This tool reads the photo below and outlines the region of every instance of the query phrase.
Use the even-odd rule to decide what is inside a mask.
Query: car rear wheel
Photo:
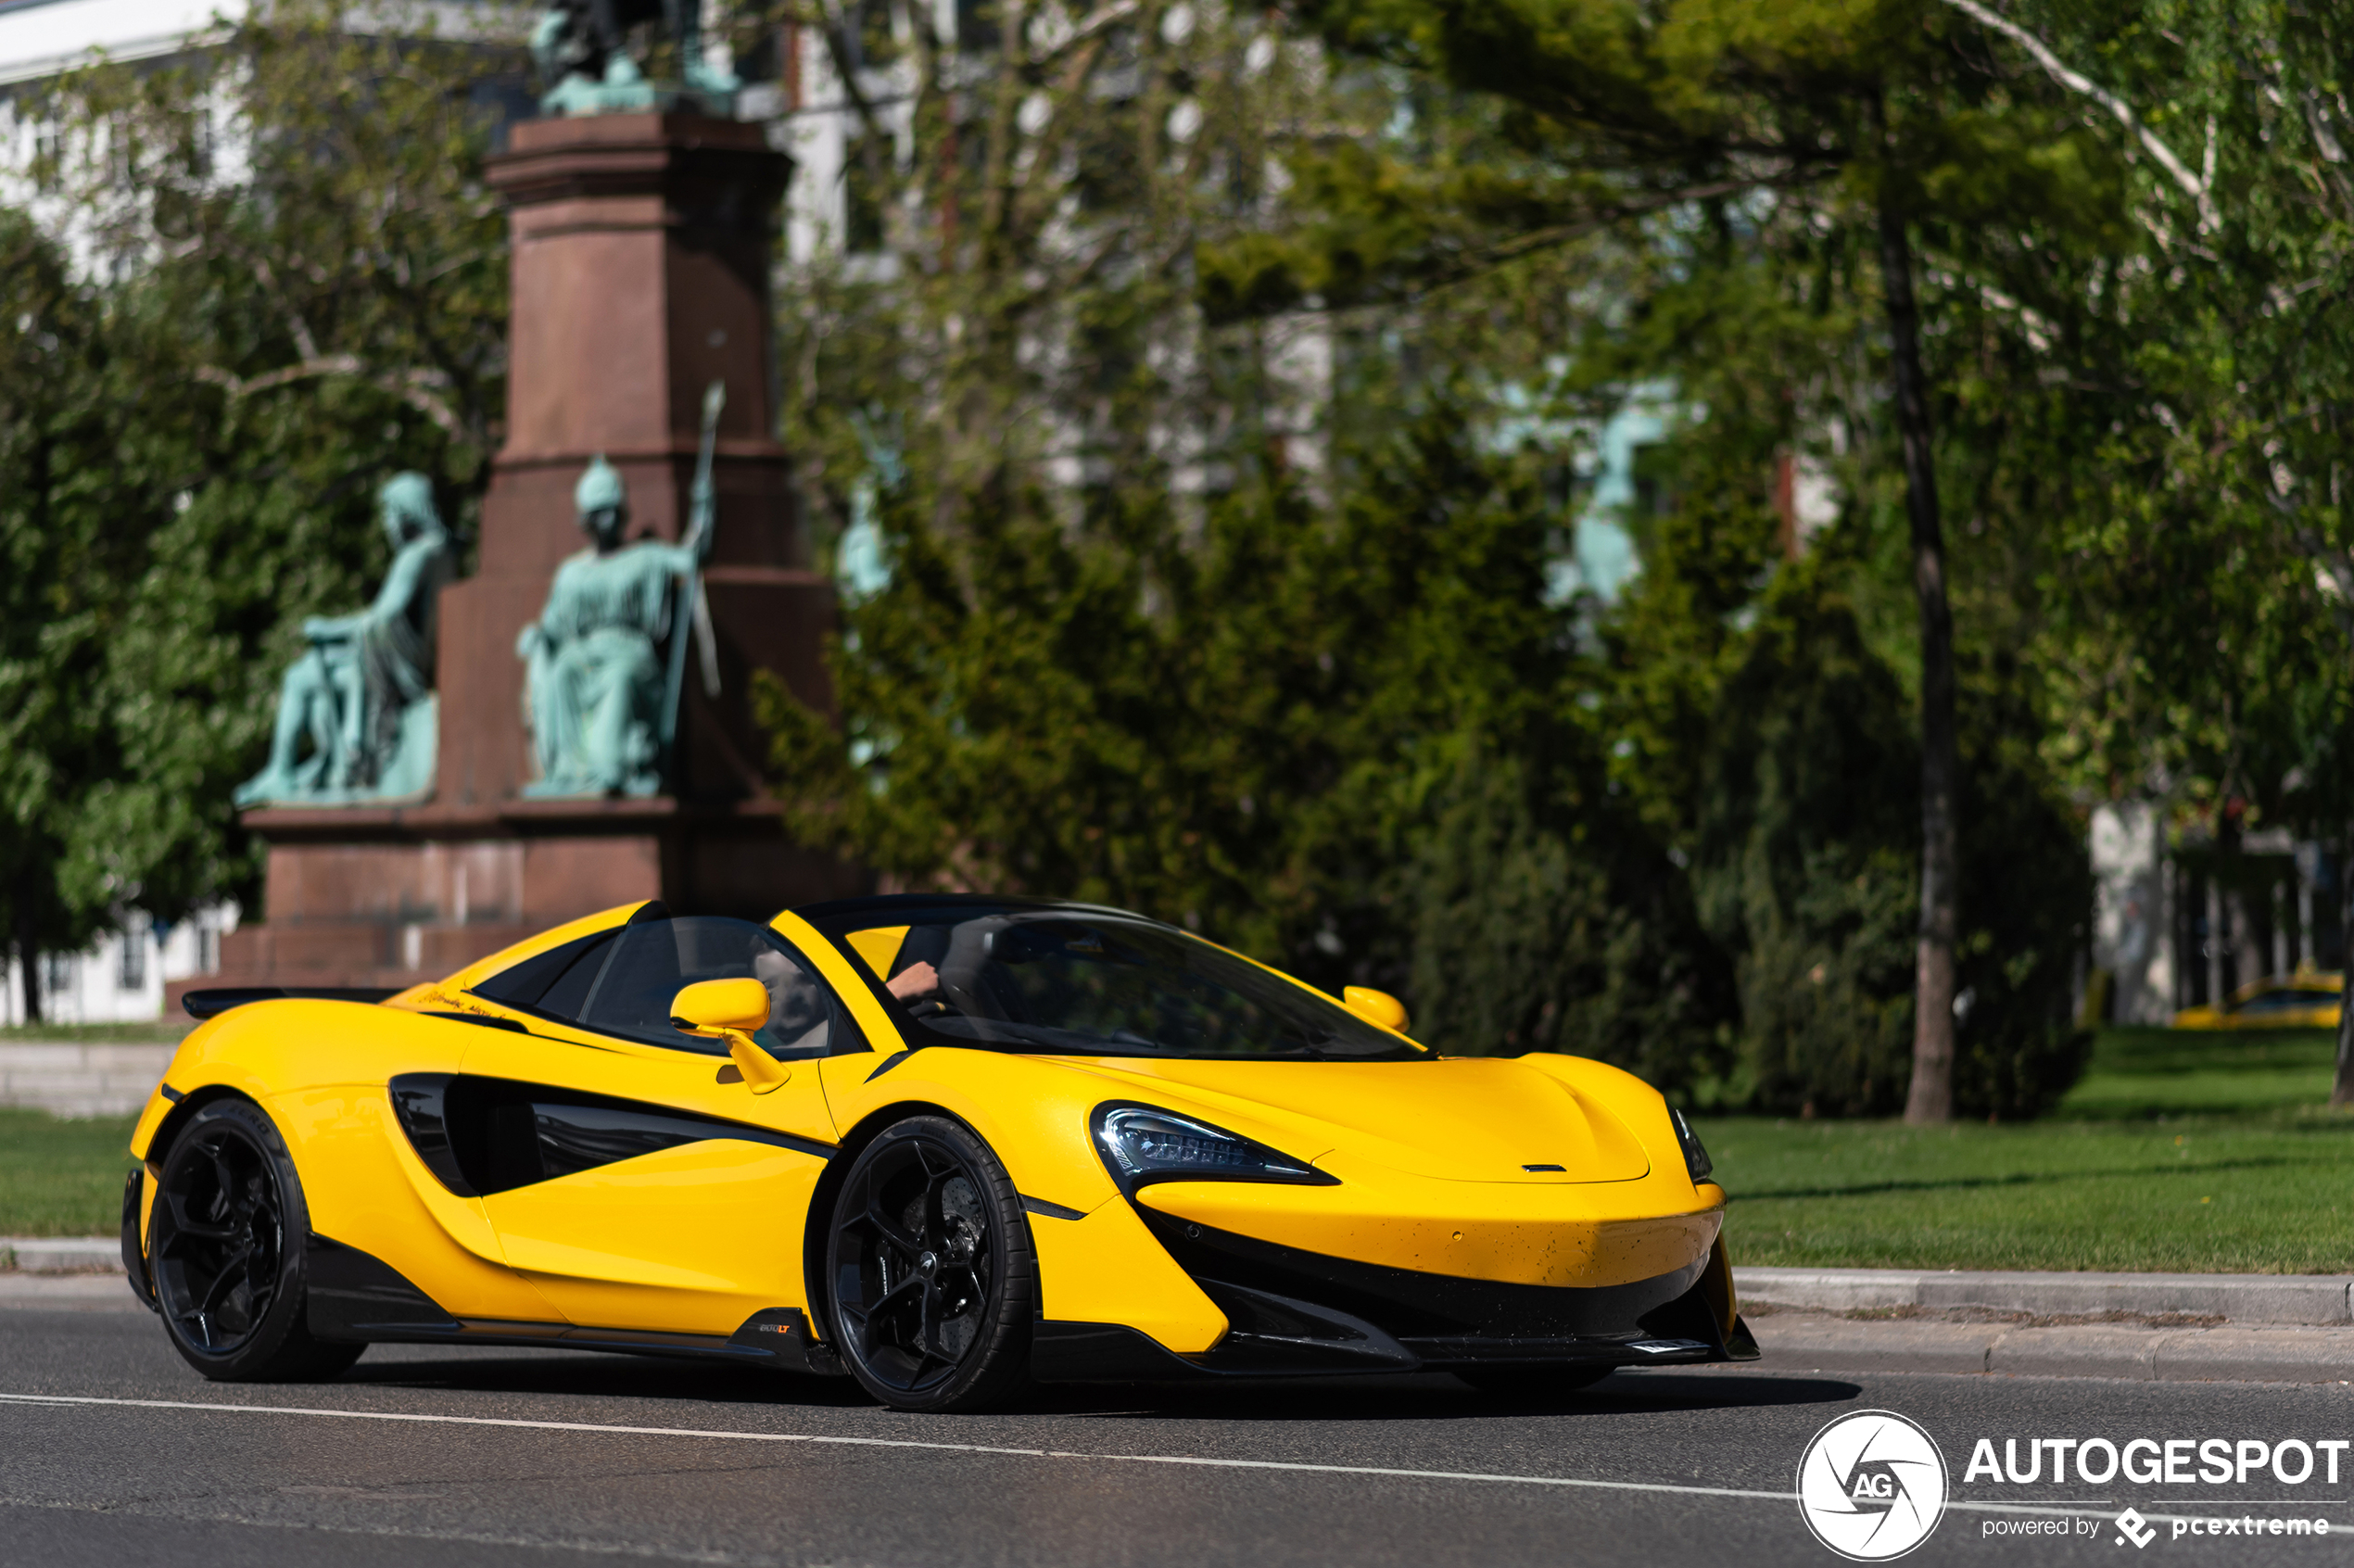
[[[314,1340],[305,1324],[304,1247],[310,1227],[299,1182],[275,1126],[252,1104],[224,1098],[201,1106],[176,1137],[164,1161],[149,1228],[148,1259],[160,1313],[175,1349],[206,1378],[221,1381],[301,1381],[332,1378],[357,1360],[365,1347]]]
[[[1604,1379],[1614,1369],[1610,1367],[1493,1364],[1450,1369],[1460,1380],[1483,1392],[1536,1400],[1550,1399],[1586,1389]]]
[[[891,1125],[854,1158],[835,1205],[826,1262],[828,1316],[847,1370],[871,1396],[892,1408],[927,1411],[969,1411],[1003,1402],[1026,1382],[1037,1271],[1025,1219],[1013,1182],[987,1145],[963,1126],[943,1117],[917,1117]]]

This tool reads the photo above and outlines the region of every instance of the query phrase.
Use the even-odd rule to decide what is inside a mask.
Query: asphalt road
[[[2149,1556],[2255,1563],[2354,1562],[2354,1450],[2344,1451],[2338,1480],[2286,1485],[2259,1468],[2245,1485],[1966,1482],[1977,1439],[2100,1436],[2313,1442],[2354,1437],[2354,1390],[2344,1385],[2163,1385],[2034,1378],[1828,1375],[1795,1367],[1620,1373],[1584,1395],[1530,1404],[1473,1392],[1442,1376],[1337,1384],[1047,1391],[1013,1414],[912,1418],[864,1404],[845,1383],[583,1353],[378,1347],[335,1384],[285,1386],[206,1385],[178,1360],[144,1310],[0,1309],[0,1562],[50,1568],[337,1563],[386,1568],[605,1562],[619,1557],[726,1564],[1138,1568],[1668,1563],[1829,1564],[1790,1496],[1801,1451],[1826,1422],[1857,1409],[1892,1409],[1922,1424],[1945,1456],[1956,1501],[1908,1563],[2136,1560],[2107,1521],[2129,1503],[2156,1523]],[[2338,1528],[2327,1537],[2175,1538],[2171,1520],[2325,1518]],[[2019,1538],[2019,1521],[2072,1534]]]

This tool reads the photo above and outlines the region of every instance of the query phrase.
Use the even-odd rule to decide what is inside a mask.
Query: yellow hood
[[[1106,1057],[1072,1065],[1127,1086],[1137,1099],[1182,1111],[1187,1103],[1233,1132],[1264,1139],[1295,1157],[1314,1160],[1335,1152],[1424,1177],[1456,1181],[1558,1183],[1633,1181],[1647,1175],[1651,1162],[1639,1138],[1592,1093],[1581,1093],[1561,1077],[1512,1059],[1457,1058],[1391,1062],[1170,1060]],[[1560,1172],[1528,1171],[1528,1165],[1560,1165]]]

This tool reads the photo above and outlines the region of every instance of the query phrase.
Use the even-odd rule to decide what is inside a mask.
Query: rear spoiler
[[[260,986],[191,990],[184,994],[181,1004],[189,1016],[199,1020],[209,1019],[235,1007],[258,1002],[284,999],[330,1000],[369,1005],[379,1004],[399,993],[396,988],[287,987]]]

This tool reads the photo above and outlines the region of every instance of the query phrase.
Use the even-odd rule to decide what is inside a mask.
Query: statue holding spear
[[[713,382],[704,398],[701,448],[685,536],[677,545],[649,538],[623,544],[628,509],[623,477],[600,455],[576,487],[576,511],[590,544],[559,566],[542,615],[519,636],[516,651],[526,665],[524,702],[539,776],[523,790],[533,799],[600,795],[650,796],[660,792],[674,756],[689,635],[699,644],[706,694],[716,696],[719,683],[715,645],[701,586],[701,566],[709,554],[715,501],[712,473],[717,418],[726,399],[723,384]],[[667,661],[657,652],[668,639]]]

